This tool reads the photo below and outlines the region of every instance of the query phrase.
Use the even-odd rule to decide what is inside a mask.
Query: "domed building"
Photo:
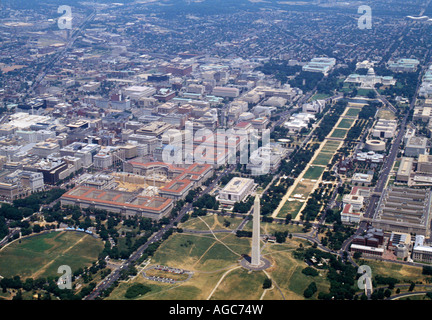
[[[379,83],[385,85],[395,85],[396,81],[392,76],[384,76],[386,77],[378,76],[376,75],[374,70],[371,66],[368,70],[366,75],[353,74],[349,75],[345,81],[346,82],[356,83],[360,84],[360,88],[366,89],[370,89],[374,88],[375,84]]]

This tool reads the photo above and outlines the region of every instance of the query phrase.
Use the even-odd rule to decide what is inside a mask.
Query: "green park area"
[[[372,89],[365,89],[361,88],[357,90],[357,96],[364,97],[368,97],[370,95],[374,95],[375,93],[376,92]]]
[[[290,233],[303,233],[302,229],[303,227],[299,225],[295,224],[281,224],[275,223],[261,222],[260,226],[260,230],[261,234],[271,235],[275,233],[276,232],[282,232],[286,231]],[[252,231],[253,225],[253,224],[252,220],[247,222],[243,230],[248,231]]]
[[[328,94],[323,94],[317,93],[313,95],[310,99],[310,101],[321,100],[329,98],[331,96]]]
[[[334,153],[332,152],[327,152],[321,151],[316,157],[312,163],[314,165],[318,165],[325,166],[330,163],[334,155]]]
[[[336,128],[331,135],[332,138],[345,138],[346,134],[347,134],[348,130],[344,129],[340,129]]]
[[[325,144],[321,150],[324,152],[336,152],[340,146],[341,143],[338,141],[331,141],[329,140],[325,142]]]
[[[386,108],[385,108],[378,110],[378,115],[376,116],[380,119],[389,120],[395,120],[396,118],[395,114],[390,110]]]
[[[321,176],[326,168],[322,166],[310,166],[303,176],[304,179],[316,180],[321,177]]]
[[[284,218],[289,214],[291,215],[292,219],[295,219],[300,210],[304,204],[304,201],[292,200],[287,200],[282,207],[279,212],[278,217],[280,218]]]
[[[346,116],[348,116],[357,117],[361,110],[360,108],[356,108],[350,107],[347,111],[345,115]]]
[[[352,125],[354,121],[353,119],[342,119],[338,125],[337,128],[345,129],[349,129]]]
[[[162,244],[151,259],[151,265],[156,264],[183,269],[194,272],[194,274],[191,279],[181,284],[182,285],[156,282],[146,279],[140,274],[132,281],[128,283],[121,283],[112,293],[108,299],[118,299],[122,300],[128,288],[134,284],[138,283],[142,283],[151,288],[151,291],[137,299],[153,299],[160,300],[183,299],[189,300],[202,299],[206,299],[222,275],[236,264],[237,260],[241,258],[241,254],[249,254],[250,248],[250,238],[240,238],[231,233],[217,234],[217,240],[212,234],[195,234],[177,233],[173,235]]]
[[[178,226],[184,229],[197,230],[209,230],[209,226],[213,230],[230,230],[234,229],[241,223],[241,219],[237,218],[232,218],[229,216],[210,215],[202,217],[191,219],[181,224]]]
[[[397,279],[401,283],[409,283],[410,281],[427,283],[427,279],[431,277],[422,274],[422,267],[415,266],[411,266],[388,262],[380,261],[369,260],[365,260],[364,263],[370,267],[372,272],[372,276],[379,275],[386,277],[391,277]]]
[[[89,266],[98,259],[99,254],[103,248],[103,242],[86,233],[69,231],[67,232],[52,232],[23,238],[12,243],[0,250],[0,275],[4,277],[12,277],[18,275],[22,278],[33,278],[53,276],[60,276],[57,272],[59,267],[63,265],[69,265],[73,271],[86,266]]]
[[[294,238],[287,238],[285,243],[262,243],[262,253],[265,258],[271,261],[272,265],[267,271],[250,272],[240,266],[238,262],[244,254],[250,254],[251,238],[247,237],[238,237],[232,233],[198,234],[175,233],[162,244],[151,258],[150,265],[156,264],[184,269],[193,272],[193,276],[189,280],[179,283],[165,283],[149,280],[139,273],[133,280],[121,282],[107,299],[114,300],[126,300],[127,291],[139,286],[147,288],[142,294],[132,298],[139,300],[228,300],[249,300],[270,299],[274,300],[291,299],[304,299],[303,293],[312,280],[316,282],[318,288],[324,291],[328,291],[329,285],[324,272],[314,279],[301,272],[307,265],[304,261],[294,258],[292,252],[300,247],[311,246],[305,240]],[[299,226],[287,225],[281,225],[274,223],[263,223],[262,231],[274,232],[279,231],[287,231],[291,228],[300,228]],[[263,284],[269,275],[279,288],[273,285],[268,289],[263,288]],[[250,221],[244,229],[250,230]],[[316,295],[310,299],[316,299]]]
[[[309,250],[322,251],[312,248],[312,244],[305,240],[298,238],[296,234],[302,233],[301,227],[294,223],[284,224],[262,222],[261,227],[261,234],[290,233],[283,243],[261,242],[263,255],[272,265],[264,271],[249,272],[238,263],[244,255],[250,255],[251,237],[238,237],[232,233],[175,233],[165,240],[150,258],[148,268],[156,264],[183,269],[192,272],[192,277],[177,283],[165,283],[146,279],[140,272],[132,279],[121,282],[106,299],[113,300],[258,300],[290,300],[319,299],[319,294],[328,295],[332,281],[337,272],[333,267],[309,267],[302,254]],[[357,263],[369,265],[372,270],[372,276],[393,277],[402,285],[411,281],[427,283],[428,279],[422,272],[421,268],[391,263],[363,260]],[[191,219],[186,224],[199,226],[198,221],[205,220],[209,226],[214,216],[205,216]],[[360,296],[363,291],[357,288],[355,278],[350,288]],[[252,231],[252,222],[248,221],[243,231]],[[312,284],[315,289],[310,296],[305,294]],[[271,278],[271,287],[264,287],[267,278]],[[351,273],[345,272],[343,277],[352,277]],[[219,226],[214,224],[212,231],[218,230]],[[416,290],[422,290],[421,284],[417,284]],[[400,289],[403,292],[408,291],[408,287]],[[338,287],[344,285],[337,282]],[[132,295],[136,290],[139,294]],[[343,267],[337,264],[333,266]],[[233,226],[238,224],[233,222]]]
[[[341,142],[337,141],[335,141],[327,140],[321,150],[312,163],[314,165],[327,166],[331,161],[337,150],[339,149]]]

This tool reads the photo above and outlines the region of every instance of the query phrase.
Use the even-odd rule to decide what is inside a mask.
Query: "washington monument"
[[[253,266],[257,266],[261,265],[260,242],[260,199],[258,195],[255,196],[253,215],[253,227],[252,242],[252,246],[251,265]]]
[[[265,258],[261,257],[260,240],[260,199],[258,195],[255,196],[252,218],[253,217],[252,245],[252,250],[251,257],[247,257],[241,260],[240,264],[245,268],[252,271],[258,271],[266,269],[271,266],[271,262]]]

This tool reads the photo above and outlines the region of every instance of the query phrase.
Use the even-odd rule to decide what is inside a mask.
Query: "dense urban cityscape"
[[[289,1],[231,0],[139,0],[110,1],[46,0],[42,1],[2,0],[0,9],[0,300],[432,300],[432,16],[431,0],[386,0],[375,2],[324,0]],[[247,308],[241,312],[251,314],[261,311]],[[177,308],[171,314],[188,312]]]

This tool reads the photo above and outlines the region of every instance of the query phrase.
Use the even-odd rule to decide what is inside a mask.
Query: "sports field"
[[[58,276],[57,270],[62,265],[68,265],[74,271],[81,267],[90,266],[92,262],[96,261],[100,252],[103,250],[103,242],[86,233],[69,231],[67,232],[54,232],[37,235],[17,240],[1,250],[0,251],[0,275],[4,277],[10,277],[18,275],[22,278],[26,278],[30,277],[35,279],[39,277]]]

